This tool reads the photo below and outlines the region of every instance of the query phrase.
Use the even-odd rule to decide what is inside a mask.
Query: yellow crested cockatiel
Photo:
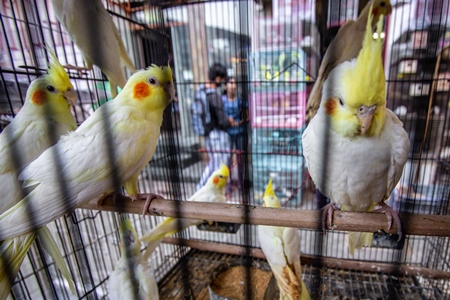
[[[386,85],[382,61],[382,53],[383,39],[374,39],[371,25],[373,17],[369,16],[362,48],[356,59],[344,62],[331,71],[323,87],[321,106],[303,134],[303,151],[310,174],[317,188],[333,202],[324,207],[323,226],[325,231],[327,217],[331,227],[333,212],[336,203],[348,211],[370,211],[378,204],[381,208],[373,211],[385,213],[388,218],[389,229],[394,219],[398,227],[398,235],[402,237],[401,222],[397,214],[384,202],[390,195],[402,175],[404,165],[408,157],[410,142],[401,122],[393,112],[386,108]],[[349,238],[350,253],[362,246],[371,246],[372,234],[350,233]],[[382,30],[383,18],[377,24],[377,32],[379,37]]]
[[[33,191],[17,204],[0,216],[0,240],[16,236],[28,232],[71,212],[81,204],[87,201],[104,197],[106,193],[114,192],[121,184],[132,199],[139,198],[137,182],[139,173],[148,164],[154,153],[159,136],[165,107],[174,99],[175,93],[171,68],[153,65],[147,69],[139,71],[131,76],[121,93],[113,100],[102,105],[75,131],[61,137],[57,144],[47,150],[20,173],[19,179],[24,181],[24,187],[34,187]],[[150,200],[147,196],[146,208]]]
[[[276,279],[280,292],[280,300],[295,300],[299,299],[304,300],[311,299],[310,295],[302,279],[302,273],[300,257],[300,236],[297,228],[260,225],[258,227],[258,234],[261,247]],[[272,179],[270,179],[263,197],[265,207],[281,208],[281,205],[272,188]]]
[[[390,14],[393,11],[389,0],[374,0],[368,2],[360,14],[357,20],[348,20],[339,30],[337,34],[328,47],[322,60],[319,70],[318,76],[308,99],[306,111],[306,123],[308,124],[317,112],[321,102],[321,95],[324,81],[328,78],[330,71],[343,62],[356,58],[361,49],[367,21],[371,10],[373,14],[371,25],[373,28],[381,16]],[[370,9],[372,4],[372,9]]]
[[[153,230],[141,237],[141,241],[149,243],[144,256],[148,258],[156,247],[158,246],[163,238],[172,235],[181,230],[203,223],[203,220],[187,219],[182,218],[180,219],[168,217],[155,228]],[[222,163],[221,167],[212,174],[205,185],[191,196],[187,201],[204,202],[210,202],[225,203],[226,199],[225,194],[225,188],[229,175],[229,170],[227,166]]]
[[[110,83],[111,88],[111,92],[113,99],[117,94],[117,86],[123,88],[127,81],[122,64],[126,66],[133,74],[137,70],[127,52],[117,29],[110,15],[105,8],[100,0],[52,0],[53,6],[56,16],[78,48],[81,51],[88,70],[91,70],[93,65],[98,66],[107,77]],[[87,68],[82,68],[72,67],[72,68],[81,70]]]
[[[22,190],[21,183],[18,179],[19,173],[45,150],[55,144],[60,136],[76,129],[77,125],[75,119],[71,113],[71,106],[76,104],[77,96],[67,74],[52,51],[48,49],[50,60],[48,74],[34,80],[28,88],[24,105],[16,116],[0,135],[0,186],[2,193],[0,204],[0,213],[4,212],[20,201],[25,196],[26,191]],[[6,299],[25,256],[37,236],[39,236],[44,249],[53,257],[56,265],[68,282],[72,292],[74,292],[74,286],[73,281],[53,238],[46,226],[40,229],[3,242],[0,247],[0,300]]]
[[[110,275],[108,285],[108,298],[112,300],[137,299],[142,300],[146,299],[151,300],[159,300],[159,294],[158,287],[151,267],[141,254],[141,244],[134,228],[129,218],[125,214],[120,214],[120,223],[119,228],[121,240],[121,257],[114,270]]]

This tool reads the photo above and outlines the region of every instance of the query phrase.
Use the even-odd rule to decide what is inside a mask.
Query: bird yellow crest
[[[152,70],[152,73],[162,81],[171,81],[173,77],[172,70],[170,66],[171,65],[163,66],[157,66],[156,64],[152,64],[147,70]]]
[[[265,192],[263,196],[263,198],[271,196],[275,196],[275,195],[272,184],[272,179],[271,177],[267,185]]]
[[[352,107],[356,107],[360,106],[361,95],[367,95],[369,97],[364,104],[368,106],[382,102],[385,104],[386,84],[382,60],[382,52],[383,40],[382,35],[383,19],[383,15],[381,15],[377,24],[375,35],[371,27],[373,15],[369,13],[361,51],[359,53],[353,68],[348,68],[343,74],[342,81],[345,86],[352,90],[351,97],[347,97],[347,104]]]
[[[72,87],[67,73],[64,69],[63,67],[58,60],[54,52],[48,46],[47,49],[49,56],[49,66],[48,75],[51,79],[53,81],[51,81],[55,86],[57,88],[61,90],[66,90],[67,87]]]
[[[350,65],[341,72],[342,88],[346,91],[346,103],[349,108],[356,109],[362,105],[369,107],[375,105],[380,108],[386,106],[386,79],[385,79],[381,52],[383,45],[382,31],[383,25],[383,17],[381,14],[376,26],[376,31],[374,34],[371,26],[373,17],[370,13],[366,25],[366,29],[361,50],[356,59],[352,61]],[[374,116],[371,126],[367,132],[369,136],[379,134],[384,124],[384,109],[377,109]]]
[[[273,207],[277,208],[282,206],[281,205],[275,193],[274,192],[272,184],[272,179],[271,177],[266,188],[265,192],[263,196],[264,206],[267,207]]]
[[[225,177],[229,177],[229,171],[228,167],[224,164],[222,162],[220,169],[219,168],[219,173]]]

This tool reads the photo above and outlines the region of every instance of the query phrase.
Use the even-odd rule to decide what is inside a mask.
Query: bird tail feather
[[[10,292],[13,283],[20,269],[20,267],[29,249],[34,241],[36,236],[36,232],[34,231],[29,233],[9,239],[5,240],[0,247],[0,300],[3,300],[7,298]]]
[[[355,249],[360,249],[363,247],[369,247],[371,246],[373,237],[373,233],[365,232],[349,232],[349,251],[351,255],[355,255],[354,254]]]
[[[69,286],[71,293],[75,295],[75,288],[74,281],[64,260],[62,256],[54,239],[49,230],[45,225],[38,230],[38,234],[39,240],[43,246],[46,252],[54,259],[55,265],[60,271],[62,275],[66,280]]]

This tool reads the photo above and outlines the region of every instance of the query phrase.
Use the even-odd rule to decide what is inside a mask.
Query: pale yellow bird
[[[280,300],[307,300],[311,299],[309,292],[302,278],[302,272],[300,254],[300,236],[297,228],[274,226],[258,225],[258,235],[262,251],[263,251],[275,277],[280,291]],[[263,199],[265,207],[280,208],[281,205],[273,190],[271,178],[264,193]]]
[[[393,112],[386,108],[386,84],[382,61],[383,38],[373,39],[372,19],[369,15],[362,48],[356,59],[342,63],[332,70],[324,84],[321,105],[316,115],[311,121],[303,134],[303,153],[306,160],[309,172],[317,188],[333,202],[324,208],[323,223],[324,231],[326,228],[325,221],[331,226],[334,207],[338,203],[344,210],[369,212],[377,205],[382,207],[374,211],[385,213],[389,220],[388,225],[390,229],[393,218],[398,226],[398,235],[402,235],[401,222],[398,214],[383,202],[388,198],[400,179],[409,154],[410,142],[401,122]],[[372,234],[350,233],[350,253],[362,247],[371,245]],[[377,35],[382,34],[382,16],[377,24]]]
[[[25,196],[26,191],[22,190],[21,183],[18,179],[18,174],[45,150],[56,143],[60,136],[76,129],[77,125],[75,119],[71,113],[71,107],[76,104],[77,96],[67,74],[52,51],[49,48],[49,67],[48,74],[34,80],[28,88],[24,105],[16,116],[0,135],[0,187],[3,192],[0,201],[0,213],[4,212],[20,201]],[[45,226],[39,230],[4,241],[0,247],[0,300],[5,299],[9,293],[11,286],[19,271],[26,254],[38,235],[41,243],[54,260],[56,265],[69,283],[70,288],[74,293],[74,286],[73,281],[56,244],[48,229]]]
[[[339,30],[337,34],[328,47],[322,60],[319,70],[318,76],[308,99],[306,113],[306,122],[309,123],[316,113],[320,106],[322,90],[324,81],[328,78],[330,71],[343,62],[352,60],[357,57],[362,47],[363,39],[370,10],[373,16],[371,24],[373,28],[383,14],[385,16],[391,14],[392,8],[389,0],[374,0],[368,2],[360,14],[357,20],[348,20]]]
[[[137,70],[127,52],[119,32],[110,15],[100,0],[52,0],[54,10],[59,21],[67,31],[69,35],[83,55],[84,60],[88,70],[91,70],[93,65],[98,66],[107,77],[110,83],[112,96],[114,99],[117,94],[117,86],[124,87],[127,81],[124,71],[123,64],[133,73]],[[85,68],[74,67],[72,68],[81,70]]]
[[[143,257],[141,253],[141,244],[134,228],[129,218],[125,215],[121,213],[119,229],[121,238],[121,257],[114,270],[110,275],[108,282],[108,295],[110,300],[138,299],[141,300],[159,300],[159,293],[153,270],[147,261]]]
[[[120,94],[113,100],[105,103],[90,116],[77,130],[62,137],[57,144],[47,150],[20,173],[19,179],[24,180],[24,187],[34,187],[34,190],[18,203],[0,216],[0,240],[16,236],[38,228],[72,211],[86,201],[101,198],[105,194],[115,191],[118,187],[123,186],[128,195],[135,199],[142,197],[138,192],[138,177],[141,171],[149,162],[155,151],[163,118],[163,111],[174,98],[175,93],[171,67],[160,67],[153,65],[147,69],[133,74]]]
[[[181,230],[183,230],[191,226],[195,226],[204,222],[203,220],[187,219],[182,218],[180,219],[168,217],[155,228],[148,233],[141,237],[141,241],[147,242],[148,244],[145,255],[146,259],[160,243],[163,238],[172,235]],[[212,202],[223,203],[226,201],[225,192],[225,188],[229,175],[229,168],[223,163],[221,167],[212,174],[205,185],[191,196],[187,201],[204,202]]]

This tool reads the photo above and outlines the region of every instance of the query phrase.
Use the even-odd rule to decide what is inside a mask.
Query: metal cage
[[[37,241],[30,250],[13,285],[10,295],[11,299],[109,299],[107,281],[120,256],[117,212],[128,213],[139,237],[159,225],[165,216],[193,218],[224,222],[189,228],[163,240],[148,259],[157,280],[161,299],[212,299],[209,288],[218,271],[233,264],[259,268],[270,274],[270,269],[260,248],[256,230],[259,223],[299,227],[304,281],[314,299],[450,299],[450,236],[446,228],[450,223],[449,130],[448,113],[450,85],[450,0],[391,1],[394,9],[386,22],[384,65],[387,82],[387,106],[399,116],[411,140],[411,150],[400,182],[387,203],[401,214],[407,237],[398,243],[392,234],[377,230],[385,216],[342,215],[338,229],[323,235],[313,185],[303,158],[301,139],[305,124],[306,103],[317,75],[322,55],[339,28],[348,20],[356,18],[367,2],[362,0],[241,1],[101,1],[113,19],[128,52],[138,69],[147,68],[151,63],[173,67],[178,101],[166,109],[155,155],[139,177],[139,188],[142,193],[157,193],[169,200],[156,199],[151,205],[151,216],[141,217],[142,201],[114,203],[108,199],[105,205],[98,207],[92,201],[48,225],[75,280],[76,293],[72,294],[53,261]],[[80,51],[57,20],[50,0],[10,0],[1,2],[0,83],[1,129],[5,127],[22,107],[29,82],[44,73],[47,67],[46,44],[54,49],[61,63],[82,66],[84,62]],[[231,174],[227,190],[227,204],[191,206],[185,201],[194,191],[209,157],[203,139],[192,132],[190,108],[196,87],[206,81],[208,67],[215,62],[224,63],[229,75],[236,78],[238,95],[249,112],[249,122],[244,125],[244,149],[227,149]],[[79,125],[111,97],[108,80],[96,65],[91,71],[68,71],[79,101],[72,111]],[[349,254],[346,230],[356,231],[359,225],[376,233],[371,247]],[[284,207],[270,216],[262,207],[262,196],[269,177],[273,177],[275,191]],[[250,294],[256,290],[245,275],[243,299],[251,299]],[[269,281],[262,288],[268,300]]]

